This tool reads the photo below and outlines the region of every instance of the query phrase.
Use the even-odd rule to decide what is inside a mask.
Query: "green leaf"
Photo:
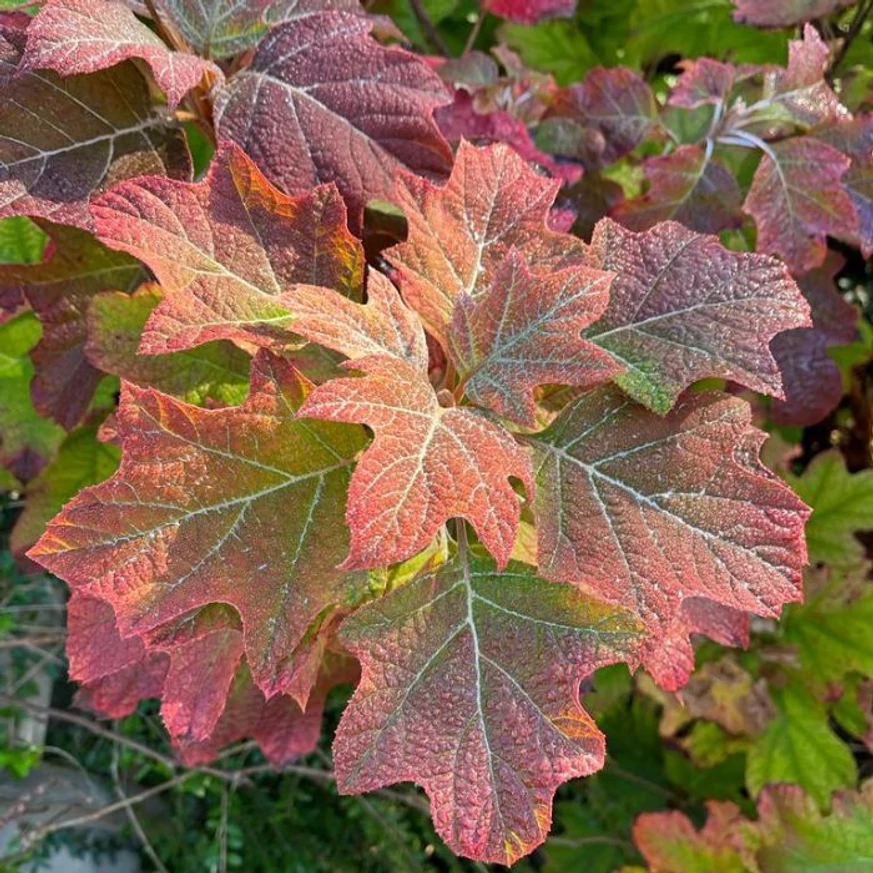
[[[17,216],[0,220],[0,263],[7,264],[33,264],[41,261],[48,239],[47,235],[29,219],[23,216]]]
[[[806,538],[811,562],[822,562],[838,568],[857,564],[864,556],[863,546],[855,537],[856,532],[873,530],[873,469],[851,474],[847,471],[843,457],[838,451],[832,450],[818,455],[800,478],[789,474],[786,478],[796,492],[814,511],[806,526]]]
[[[525,64],[537,70],[552,73],[559,84],[568,85],[582,79],[589,70],[599,64],[600,60],[592,48],[586,36],[573,21],[548,21],[532,27],[521,25],[504,25],[500,30],[500,35],[507,45],[519,53]]]
[[[774,690],[773,695],[780,712],[751,747],[748,754],[746,777],[748,790],[756,797],[766,784],[778,782],[800,785],[822,809],[830,805],[832,792],[837,789],[852,786],[857,782],[857,767],[851,751],[829,728],[827,710],[804,688],[796,682],[780,692]]]

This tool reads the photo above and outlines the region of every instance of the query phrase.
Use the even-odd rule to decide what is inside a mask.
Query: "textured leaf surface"
[[[150,282],[132,295],[112,292],[97,295],[91,302],[88,312],[88,337],[86,352],[89,361],[101,370],[144,387],[152,387],[197,405],[203,405],[208,398],[227,405],[241,403],[248,391],[250,358],[246,353],[227,341],[210,342],[191,350],[154,356],[139,354],[138,348],[143,330],[151,313],[164,297],[158,287]]]
[[[610,289],[610,303],[603,317],[585,334],[628,367],[615,381],[632,396],[660,414],[668,411],[682,391],[697,380],[707,377],[728,378],[765,393],[781,396],[781,381],[777,365],[770,352],[769,343],[780,331],[809,324],[807,304],[782,264],[770,257],[727,251],[715,237],[699,235],[671,221],[638,235],[607,219],[598,224],[593,237],[588,264],[618,274]]]
[[[343,793],[362,792],[399,781],[416,781],[429,793],[436,829],[455,852],[482,860],[510,864],[543,841],[550,825],[552,795],[562,781],[598,770],[603,764],[604,738],[579,702],[579,682],[600,665],[633,658],[638,629],[623,611],[592,601],[571,587],[542,581],[530,569],[514,564],[501,574],[490,561],[461,559],[423,575],[345,620],[341,640],[362,662],[362,680],[340,724],[334,748],[338,785]]]
[[[649,229],[659,222],[674,220],[693,230],[703,233],[715,233],[740,223],[741,193],[735,177],[722,163],[711,157],[706,149],[697,145],[683,145],[670,154],[652,157],[645,161],[643,166],[650,185],[645,195],[620,203],[612,212],[613,216],[628,228],[639,231]]]
[[[250,66],[236,77],[216,96],[215,113],[219,136],[236,141],[257,163],[272,182],[289,193],[307,191],[320,182],[334,181],[348,204],[352,224],[358,227],[364,205],[371,199],[389,199],[399,169],[408,168],[420,173],[442,175],[450,169],[451,152],[433,120],[433,110],[448,101],[444,84],[425,64],[405,50],[382,47],[368,36],[372,24],[362,17],[334,11],[302,16],[275,29],[260,44]]]
[[[22,216],[0,219],[0,264],[18,264],[35,263],[42,260],[47,241],[46,235],[28,218]],[[3,291],[0,291],[0,310],[11,308]]]
[[[430,332],[445,341],[456,301],[463,295],[475,298],[491,286],[494,272],[512,246],[520,250],[534,269],[556,270],[582,262],[587,247],[577,238],[550,230],[546,222],[560,183],[541,178],[513,150],[502,144],[479,149],[462,141],[449,182],[441,188],[421,178],[406,175],[398,185],[395,195],[410,223],[408,240],[386,252],[387,259],[399,270],[400,288],[405,300],[420,314]]]
[[[826,563],[836,567],[850,566],[858,563],[864,556],[864,550],[855,533],[873,530],[873,471],[867,470],[852,474],[847,471],[843,457],[837,450],[819,453],[801,477],[791,475],[787,478],[794,491],[814,510],[807,525],[806,537],[811,561]]]
[[[0,326],[0,449],[0,461],[17,479],[24,481],[33,478],[52,456],[63,439],[64,433],[61,427],[39,416],[33,408],[29,389],[34,370],[28,354],[37,343],[41,332],[39,323],[31,313],[24,313]]]
[[[744,205],[744,210],[755,218],[758,232],[757,250],[778,254],[795,273],[802,273],[821,265],[826,254],[826,237],[851,235],[855,228],[855,214],[852,202],[842,185],[842,177],[850,166],[850,160],[831,146],[813,137],[796,137],[769,145],[755,174]]]
[[[654,663],[663,637],[682,638],[682,625],[673,624],[687,598],[705,598],[732,609],[777,616],[783,603],[800,598],[800,570],[807,558],[802,535],[807,512],[796,496],[755,460],[763,435],[751,427],[749,407],[741,401],[712,395],[690,395],[662,418],[622,397],[615,389],[595,389],[567,408],[546,431],[528,439],[533,447],[537,480],[538,561],[542,575],[582,585],[596,594],[635,610],[651,633],[649,648]]]
[[[428,350],[424,332],[418,318],[403,302],[398,292],[387,278],[375,270],[371,270],[368,276],[366,305],[358,304],[326,288],[300,285],[283,294],[281,299],[294,316],[289,326],[290,330],[353,359],[382,354],[390,355],[426,371],[428,363]]]
[[[483,543],[502,565],[508,560],[517,535],[521,500],[510,485],[509,476],[522,480],[530,496],[532,487],[529,456],[507,432],[473,409],[441,406],[423,368],[386,356],[372,356],[349,364],[365,376],[333,380],[316,388],[299,411],[301,416],[365,424],[374,431],[375,439],[358,464],[351,481],[346,517],[351,533],[351,547],[344,566],[352,568],[377,567],[399,562],[423,550],[450,517],[468,518]]]
[[[566,384],[585,388],[607,381],[622,369],[612,358],[592,343],[581,339],[581,334],[606,308],[612,274],[582,266],[569,267],[562,270],[532,272],[518,249],[511,249],[505,260],[496,268],[490,289],[475,298],[465,294],[456,301],[450,332],[450,352],[468,398],[504,417],[530,427],[535,427],[537,408],[534,389],[548,383]]]
[[[146,82],[131,61],[96,74],[63,78],[52,72],[20,71],[19,64],[24,34],[0,27],[0,217],[21,214],[45,217],[57,222],[88,228],[92,225],[87,206],[90,197],[128,177],[149,172],[181,179],[190,175],[190,163],[182,132],[153,110]]]
[[[322,285],[350,293],[359,290],[363,275],[363,250],[345,226],[345,208],[335,188],[327,185],[292,199],[269,184],[255,165],[237,148],[229,144],[218,153],[206,178],[192,185],[154,176],[123,183],[95,202],[92,208],[98,235],[106,244],[135,256],[147,264],[159,280],[165,297],[147,324],[140,350],[150,355],[187,349],[209,340],[238,339],[265,344],[287,337],[283,327],[291,317],[277,297],[295,283]]]
[[[741,23],[763,27],[783,28],[823,17],[852,5],[855,0],[733,0],[735,7],[734,18]]]
[[[829,727],[827,711],[808,690],[798,684],[794,684],[773,694],[780,712],[748,751],[746,778],[748,790],[756,796],[767,783],[787,783],[800,785],[821,809],[826,809],[830,805],[831,793],[836,789],[854,786],[857,780],[857,767],[851,751]]]
[[[51,524],[29,556],[63,577],[74,589],[88,591],[114,605],[122,634],[144,634],[198,607],[221,601],[238,610],[245,630],[245,649],[256,683],[267,695],[286,689],[294,670],[294,652],[315,617],[351,596],[363,580],[335,568],[346,553],[348,537],[341,513],[352,460],[364,443],[360,429],[296,420],[295,412],[309,388],[292,367],[265,354],[255,361],[250,396],[241,408],[203,410],[152,390],[126,385],[117,417],[124,459],[113,479],[79,494]]]
[[[524,24],[533,24],[545,18],[571,16],[576,6],[576,0],[485,0],[482,5],[484,9],[493,14],[506,19]]]
[[[42,338],[31,354],[36,373],[30,388],[35,408],[70,429],[81,420],[87,410],[102,374],[85,358],[84,349],[87,333],[87,309],[94,295],[106,289],[130,290],[143,278],[142,267],[131,257],[108,249],[93,238],[91,234],[73,227],[42,225],[52,238],[44,261],[33,265],[0,266],[0,294],[16,292],[25,297],[42,321]]]
[[[346,10],[352,12],[361,9],[356,0],[245,0],[156,0],[156,4],[176,26],[183,37],[198,53],[217,58],[225,58],[255,46],[271,26],[302,15],[324,9]]]
[[[122,0],[50,0],[40,11],[28,28],[26,48],[22,63],[24,70],[51,69],[63,76],[96,72],[132,58],[141,58],[148,63],[158,84],[166,94],[169,108],[174,109],[188,91],[199,85],[207,76],[220,78],[222,74],[218,67],[196,56],[170,50],[148,27],[141,23]]]
[[[698,59],[682,61],[680,65],[683,71],[671,93],[668,101],[670,105],[691,109],[710,103],[714,104],[727,99],[735,83],[736,71],[733,66],[710,58],[703,57]]]

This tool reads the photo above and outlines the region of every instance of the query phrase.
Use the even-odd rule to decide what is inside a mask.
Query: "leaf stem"
[[[434,49],[447,58],[451,56],[450,52],[447,45],[431,19],[421,0],[409,0],[414,14],[428,41]]]
[[[858,6],[854,17],[839,49],[832,61],[826,73],[826,79],[832,83],[834,75],[844,60],[852,44],[860,33],[864,23],[873,10],[873,0],[867,0]]]
[[[487,13],[480,9],[475,22],[468,36],[463,50],[462,55],[467,55],[473,48],[478,37],[485,20]]]

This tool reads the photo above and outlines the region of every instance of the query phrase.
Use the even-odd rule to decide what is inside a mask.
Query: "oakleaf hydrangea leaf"
[[[28,555],[65,579],[74,590],[86,591],[113,605],[122,635],[145,634],[192,610],[218,601],[235,607],[243,622],[247,659],[257,684],[267,696],[285,690],[294,673],[294,653],[315,618],[353,596],[364,579],[336,568],[347,552],[348,538],[341,511],[353,460],[365,442],[359,428],[298,420],[295,413],[311,387],[290,365],[263,352],[253,363],[252,389],[243,407],[205,411],[153,390],[124,385],[117,421],[124,454],[118,473],[105,483],[83,491],[66,506]]]
[[[578,238],[548,229],[549,213],[560,184],[537,175],[519,155],[503,144],[479,149],[462,141],[449,182],[441,188],[419,177],[405,175],[398,184],[395,196],[410,222],[408,240],[386,251],[386,257],[398,270],[402,296],[421,316],[430,332],[445,342],[456,301],[463,295],[475,298],[490,288],[494,272],[512,246],[522,252],[533,269],[556,270],[584,261],[586,246]]]
[[[16,292],[25,297],[42,321],[42,337],[32,353],[35,373],[31,388],[34,407],[45,416],[53,418],[69,429],[81,421],[89,406],[102,375],[85,357],[88,306],[96,294],[107,289],[130,290],[144,278],[141,265],[128,255],[107,249],[90,234],[77,228],[44,223],[40,224],[51,237],[44,261],[35,264],[0,266],[0,294]]]
[[[492,562],[475,557],[468,564],[463,556],[436,570],[425,574],[357,612],[343,623],[340,640],[362,663],[362,679],[340,723],[333,751],[338,784],[342,793],[358,793],[401,781],[415,781],[429,793],[435,827],[454,852],[484,861],[510,864],[539,845],[550,827],[552,794],[563,781],[595,772],[604,762],[604,737],[579,702],[579,683],[599,666],[633,658],[639,630],[626,612],[591,600],[570,586],[545,582],[523,565],[511,564],[504,573],[496,571]]]
[[[172,51],[146,26],[141,23],[122,0],[50,0],[41,9],[27,30],[27,42],[22,64],[24,70],[51,69],[63,76],[96,72],[132,58],[141,58],[148,63],[158,84],[166,94],[169,108],[173,109],[189,91],[208,78],[222,79],[219,67],[194,55]]]
[[[705,148],[698,145],[682,145],[670,154],[654,156],[645,160],[642,166],[650,185],[645,195],[619,203],[610,214],[628,228],[639,231],[646,230],[663,221],[674,220],[695,231],[703,233],[714,233],[738,225],[741,219],[741,193],[735,176]]]
[[[0,25],[0,217],[15,215],[41,216],[59,223],[91,228],[88,198],[125,179],[139,174],[154,173],[179,179],[190,177],[190,161],[181,129],[153,109],[146,81],[131,61],[97,73],[61,78],[52,71],[25,71],[20,63],[26,33]]]
[[[734,18],[739,22],[760,27],[782,28],[821,18],[851,5],[855,0],[733,0],[735,7]]]
[[[228,341],[217,341],[203,344],[195,349],[154,356],[139,354],[137,350],[143,330],[150,315],[164,297],[155,283],[146,283],[132,295],[115,292],[101,293],[92,299],[88,311],[88,336],[86,352],[89,361],[101,370],[144,387],[152,387],[197,405],[204,405],[209,398],[225,405],[235,405],[242,402],[248,392],[250,356]]]
[[[679,62],[683,71],[671,92],[668,101],[669,105],[692,109],[707,104],[715,104],[722,101],[726,101],[733,87],[737,75],[734,66],[706,57]]]
[[[532,485],[529,455],[505,430],[472,408],[443,407],[421,367],[384,355],[361,359],[344,365],[362,372],[364,377],[335,379],[316,388],[301,408],[299,415],[341,422],[363,423],[373,430],[376,437],[359,462],[351,480],[346,518],[351,534],[350,552],[343,566],[349,568],[379,567],[405,560],[424,549],[450,517],[468,518],[483,543],[502,566],[508,560],[518,531],[521,503],[508,478],[518,477],[531,495]]]
[[[584,266],[569,267],[556,271],[531,271],[518,249],[512,249],[495,271],[491,287],[477,298],[463,294],[455,304],[449,337],[449,349],[467,398],[529,428],[535,426],[537,408],[533,390],[547,383],[567,384],[585,388],[607,381],[623,368],[594,344],[580,338],[582,333],[606,308],[612,274]]]
[[[855,566],[863,557],[865,552],[855,533],[873,530],[873,471],[867,470],[849,474],[840,451],[834,450],[818,454],[801,476],[789,475],[787,479],[794,490],[813,510],[807,526],[806,537],[811,561],[826,563],[835,567]]]
[[[400,169],[441,176],[449,170],[452,155],[433,118],[433,109],[449,101],[444,84],[423,62],[403,49],[382,47],[368,36],[373,23],[360,16],[341,12],[323,12],[298,17],[276,28],[260,44],[249,67],[237,75],[216,95],[215,116],[219,136],[237,142],[258,164],[272,183],[291,194],[307,191],[320,182],[334,181],[348,204],[352,226],[359,227],[363,208],[370,199],[390,199],[395,177]]]
[[[233,339],[266,344],[288,338],[283,328],[291,317],[277,297],[295,283],[321,285],[356,294],[363,280],[363,249],[345,226],[345,207],[334,186],[323,186],[293,199],[270,185],[255,165],[236,147],[228,144],[218,153],[206,178],[192,185],[158,177],[141,178],[121,184],[95,202],[92,208],[98,236],[109,246],[129,253],[146,263],[156,276],[166,297],[147,322],[140,351],[150,354],[184,350],[210,340]]]
[[[802,530],[808,513],[801,501],[756,460],[763,434],[751,428],[749,406],[740,400],[708,394],[689,395],[663,418],[630,401],[614,389],[594,389],[569,406],[545,432],[526,439],[533,448],[537,482],[535,509],[539,533],[538,556],[540,572],[546,577],[576,583],[597,595],[636,611],[651,633],[648,649],[656,661],[662,638],[678,635],[674,622],[687,598],[703,598],[734,609],[775,617],[784,603],[801,598],[801,569],[807,560]]]
[[[368,276],[366,305],[358,304],[329,289],[308,285],[298,285],[282,295],[281,301],[294,316],[288,328],[314,342],[334,350],[352,359],[382,354],[391,355],[421,368],[426,372],[428,363],[428,352],[424,331],[418,317],[405,305],[396,289],[387,278],[375,270],[371,270]]]
[[[794,273],[802,273],[821,265],[826,254],[826,237],[851,235],[855,231],[856,219],[852,201],[842,185],[842,178],[850,166],[850,159],[831,146],[813,137],[795,137],[769,145],[756,171],[743,208],[755,219],[758,233],[757,250],[778,254]]]
[[[557,17],[571,17],[576,7],[576,0],[484,0],[482,7],[489,12],[502,18],[523,24],[534,24],[543,19]]]
[[[635,233],[606,218],[595,228],[588,264],[617,273],[610,290],[610,303],[602,318],[585,334],[628,367],[615,381],[632,397],[661,414],[669,410],[683,390],[701,378],[716,377],[731,379],[753,389],[777,396],[782,395],[779,369],[770,352],[769,343],[780,331],[809,324],[807,304],[783,265],[772,257],[728,251],[715,237],[701,235],[668,221],[644,233]]]

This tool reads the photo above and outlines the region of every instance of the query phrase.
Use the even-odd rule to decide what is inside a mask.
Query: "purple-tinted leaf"
[[[534,24],[543,19],[558,17],[571,17],[576,7],[576,0],[483,0],[482,5],[484,9],[499,17],[523,24]]]
[[[856,0],[732,0],[735,6],[734,19],[739,22],[764,28],[784,28],[821,18],[852,5]]]
[[[683,71],[671,93],[668,101],[670,105],[691,109],[707,104],[713,104],[726,101],[735,82],[736,69],[732,66],[706,57],[695,60],[683,61],[680,65]]]

